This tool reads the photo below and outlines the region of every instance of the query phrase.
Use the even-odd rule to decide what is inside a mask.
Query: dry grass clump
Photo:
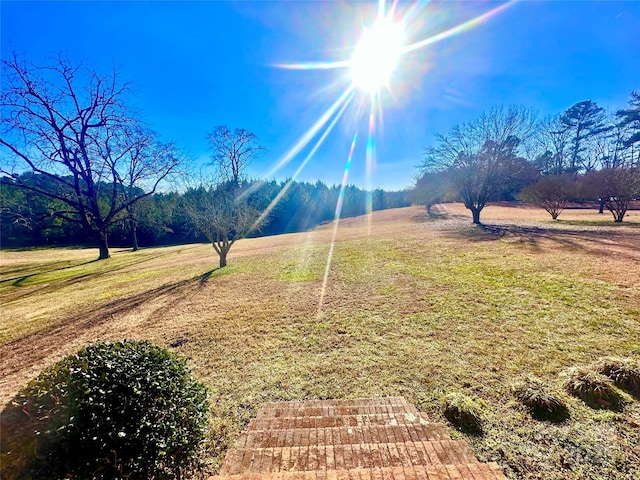
[[[612,357],[607,357],[601,359],[592,365],[593,370],[609,378],[620,388],[628,392],[637,398],[640,398],[640,362],[628,358]]]
[[[540,420],[559,421],[566,420],[569,416],[566,404],[564,403],[550,387],[541,380],[535,377],[528,377],[521,382],[514,384],[512,388],[515,396],[517,400],[529,409],[533,417]]]
[[[444,416],[455,426],[460,430],[467,433],[479,435],[483,433],[483,423],[485,415],[482,406],[479,402],[465,394],[460,392],[449,392],[444,399]]]
[[[619,408],[623,401],[620,395],[615,389],[611,379],[586,367],[573,367],[563,371],[564,383],[564,387],[569,393],[582,399],[585,403],[594,408]]]

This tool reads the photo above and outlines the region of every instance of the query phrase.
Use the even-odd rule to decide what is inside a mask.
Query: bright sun
[[[404,38],[404,32],[400,24],[394,23],[388,19],[380,19],[369,29],[365,29],[362,37],[356,48],[350,63],[352,83],[363,91],[372,95],[378,92],[381,87],[388,85],[391,75],[397,66],[398,60],[402,53]]]

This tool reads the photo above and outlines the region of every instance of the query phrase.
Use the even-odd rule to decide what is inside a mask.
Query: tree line
[[[601,214],[605,208],[609,210],[616,222],[622,222],[631,202],[640,196],[640,93],[633,91],[627,106],[611,114],[591,100],[579,102],[558,115],[539,120],[534,111],[521,106],[495,107],[469,122],[456,125],[446,134],[439,134],[433,144],[427,147],[419,175],[410,196],[414,203],[425,205],[428,211],[436,202],[460,200],[471,211],[474,223],[480,223],[480,213],[489,201],[523,199],[537,204],[546,209],[555,220],[570,201],[599,201]]]
[[[342,197],[342,216],[360,215],[369,211],[408,205],[403,192],[364,191],[354,186],[328,186],[322,183],[247,179],[245,172],[247,165],[265,150],[250,131],[217,126],[208,136],[212,158],[208,175],[191,175],[186,155],[172,143],[165,142],[141,121],[138,113],[128,105],[129,85],[120,81],[116,74],[102,75],[88,67],[75,65],[63,56],[45,65],[31,65],[15,53],[2,62],[3,88],[0,97],[0,207],[3,247],[23,247],[45,245],[90,245],[99,247],[99,259],[109,258],[109,245],[131,246],[134,251],[140,246],[175,244],[208,240],[219,255],[221,267],[226,263],[226,255],[235,241],[249,235],[268,235],[306,230],[334,218],[338,198]]]

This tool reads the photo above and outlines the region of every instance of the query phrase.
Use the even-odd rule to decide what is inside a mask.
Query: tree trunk
[[[135,221],[132,221],[131,227],[132,237],[131,239],[132,243],[132,251],[138,251],[139,247],[137,236],[137,225]]]
[[[603,214],[605,205],[604,199],[602,197],[600,200],[599,209],[598,213],[601,214]]]
[[[227,252],[225,251],[221,251],[219,254],[219,267],[222,268],[226,266],[227,264]]]
[[[107,235],[104,231],[99,234],[99,255],[98,260],[101,260],[110,258],[108,243]]]
[[[480,223],[480,212],[481,210],[476,208],[472,208],[471,210],[473,218],[473,223],[479,225]]]

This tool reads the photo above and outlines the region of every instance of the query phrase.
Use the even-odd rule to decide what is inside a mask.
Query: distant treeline
[[[27,189],[15,187],[16,177],[0,177],[1,246],[5,248],[70,245],[95,246],[95,239],[88,238],[78,223],[68,221],[56,213],[60,211],[59,202]],[[305,231],[323,223],[333,220],[341,186],[328,186],[322,182],[310,183],[293,181],[273,206],[263,227],[251,236],[263,236]],[[137,233],[140,246],[156,246],[207,241],[193,225],[183,209],[185,196],[190,195],[190,189],[182,193],[174,192],[156,193],[139,201],[136,205]],[[370,193],[349,184],[345,189],[341,217],[350,217],[366,214],[370,202],[372,211],[409,206],[405,192],[389,192],[378,189]],[[125,211],[109,230],[109,241],[112,246],[123,247],[131,246],[131,228]],[[260,195],[260,203],[266,209],[284,189],[287,181],[254,181],[256,193]],[[41,175],[26,173],[19,178],[22,184],[41,186],[44,181],[58,187],[60,183]],[[101,189],[105,192],[104,201],[108,203],[113,186],[105,183]]]

